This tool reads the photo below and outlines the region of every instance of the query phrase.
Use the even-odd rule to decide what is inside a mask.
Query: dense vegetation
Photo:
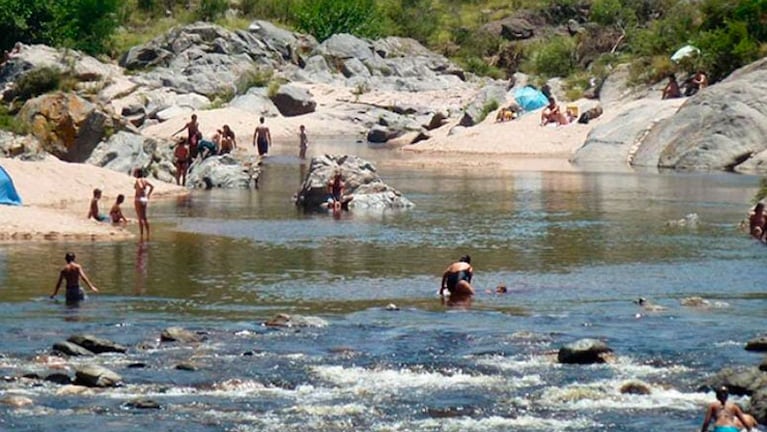
[[[270,20],[286,27],[312,34],[321,41],[340,31],[367,37],[394,35],[413,37],[432,49],[451,57],[471,72],[503,78],[518,70],[543,78],[555,76],[567,77],[571,88],[583,88],[590,78],[599,77],[617,63],[630,62],[636,81],[657,81],[672,71],[707,70],[713,80],[720,79],[736,68],[767,55],[767,0],[277,0],[0,0],[0,46],[7,50],[17,41],[75,48],[92,54],[116,57],[127,48],[159,34],[175,25],[200,20],[212,21],[230,27],[243,28],[253,18]],[[536,22],[536,37],[528,40],[509,41],[490,29],[489,23],[520,14]],[[674,51],[688,43],[700,48],[700,55],[675,65],[669,58]]]

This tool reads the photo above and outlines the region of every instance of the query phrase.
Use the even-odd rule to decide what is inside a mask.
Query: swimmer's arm
[[[182,128],[172,134],[171,136],[174,136],[186,129],[187,129],[189,125],[187,124],[185,124]]]
[[[709,406],[706,412],[706,414],[701,428],[701,432],[707,432],[710,423],[712,418],[713,412],[713,406]]]
[[[64,279],[64,273],[62,269],[54,290],[52,294],[51,293],[50,298],[54,298],[57,294]]]
[[[752,428],[751,429],[750,424],[745,418],[742,411],[738,405],[734,405],[734,410],[735,414],[738,418],[745,429],[750,432]]]

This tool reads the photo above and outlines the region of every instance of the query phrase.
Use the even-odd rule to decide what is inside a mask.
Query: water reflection
[[[135,269],[136,269],[134,281],[134,294],[140,296],[146,292],[147,286],[147,280],[149,264],[149,242],[139,241],[136,248]]]

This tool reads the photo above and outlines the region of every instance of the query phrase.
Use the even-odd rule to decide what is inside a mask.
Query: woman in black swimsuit
[[[446,289],[451,297],[469,297],[474,295],[475,291],[470,283],[473,275],[473,269],[471,265],[471,257],[467,255],[462,257],[457,261],[448,266],[443,275],[441,285],[439,292],[440,296],[444,296],[444,292]]]

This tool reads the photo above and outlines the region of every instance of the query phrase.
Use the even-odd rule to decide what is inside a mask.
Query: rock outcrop
[[[212,156],[192,164],[187,175],[187,186],[192,188],[203,189],[221,188],[232,189],[246,189],[252,187],[258,187],[258,180],[261,171],[260,160],[256,157],[244,161],[232,154],[227,154],[219,156]]]
[[[560,348],[557,359],[559,363],[572,364],[583,364],[604,363],[608,361],[612,353],[612,349],[610,348],[602,341],[594,339],[582,339],[566,345]]]
[[[307,211],[315,211],[323,209],[327,202],[328,196],[328,184],[335,173],[340,172],[345,185],[345,196],[353,198],[349,203],[349,209],[360,208],[385,209],[406,208],[414,205],[398,191],[383,182],[372,163],[358,157],[346,155],[342,156],[324,155],[312,159],[308,172],[295,198],[296,205]]]
[[[639,148],[633,161],[633,165],[688,170],[735,170],[755,155],[767,149],[767,107],[763,102],[767,94],[767,58],[736,71],[722,82],[706,88],[687,100],[676,114],[655,126]],[[744,168],[753,169],[757,167],[749,163]]]

